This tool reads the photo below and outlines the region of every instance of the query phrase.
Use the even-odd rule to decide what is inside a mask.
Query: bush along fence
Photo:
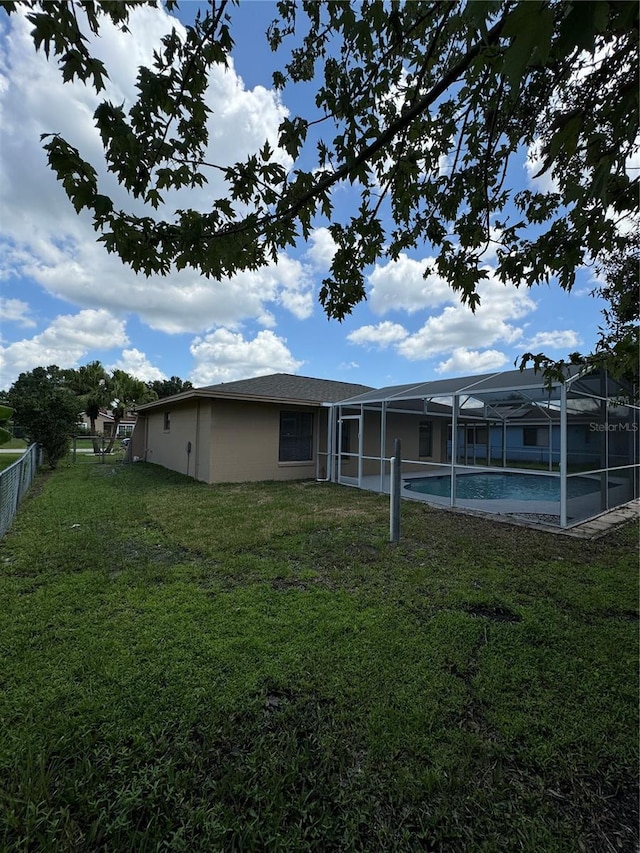
[[[38,444],[32,444],[18,460],[10,466],[0,472],[0,538],[4,535],[11,525],[20,503],[28,491],[42,462],[42,450]]]

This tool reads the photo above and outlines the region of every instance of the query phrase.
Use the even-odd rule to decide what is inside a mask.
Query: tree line
[[[192,383],[173,376],[167,380],[143,381],[120,369],[109,371],[97,360],[76,369],[62,369],[55,365],[38,367],[31,371],[21,373],[7,392],[0,392],[0,417],[5,425],[0,432],[0,441],[8,441],[14,433],[5,426],[19,427],[27,442],[37,442],[43,447],[49,465],[53,469],[69,450],[71,438],[78,430],[85,414],[89,422],[88,434],[92,440],[95,453],[101,452],[101,443],[96,424],[102,412],[108,412],[113,418],[113,426],[105,452],[112,451],[122,419],[139,405],[193,388]]]

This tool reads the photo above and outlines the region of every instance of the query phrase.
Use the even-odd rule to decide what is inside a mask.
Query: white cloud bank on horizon
[[[116,319],[106,311],[87,309],[73,315],[60,315],[41,333],[32,338],[13,342],[0,350],[0,385],[5,391],[15,381],[20,373],[29,371],[38,366],[56,365],[62,368],[77,368],[92,349],[107,349],[126,346],[129,341],[126,333],[124,321]]]

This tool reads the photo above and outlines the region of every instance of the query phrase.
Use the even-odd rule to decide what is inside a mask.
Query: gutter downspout
[[[144,421],[145,421],[144,434],[144,461],[147,462],[148,460],[148,451],[149,453],[148,443],[149,419],[145,414]]]

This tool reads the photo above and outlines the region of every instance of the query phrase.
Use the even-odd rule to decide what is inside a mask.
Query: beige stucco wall
[[[148,461],[193,477],[208,483],[210,470],[210,443],[211,401],[204,400],[191,400],[183,403],[170,405],[160,410],[152,410],[146,413],[146,438],[144,455],[139,453],[137,434],[133,442],[133,454],[142,456]],[[165,415],[168,411],[170,415],[170,429],[165,431]],[[186,452],[190,442],[191,452]]]
[[[224,400],[217,400],[213,402],[211,429],[211,471],[210,482],[239,482],[269,480],[286,480],[312,478],[316,476],[316,443],[319,416],[327,415],[312,407],[295,406]],[[314,415],[313,460],[309,462],[279,462],[280,412],[284,410],[310,412]]]
[[[132,439],[131,455],[209,483],[304,479],[316,477],[316,464],[318,429],[322,423],[321,440],[326,440],[326,410],[305,406],[291,406],[237,401],[199,399],[171,405],[161,409],[148,411],[141,417]],[[284,410],[311,412],[314,416],[313,459],[309,462],[279,462],[280,413]],[[170,412],[170,429],[165,431],[165,412]],[[191,442],[191,453],[187,454],[187,442]]]
[[[413,415],[389,412],[387,415],[385,457],[393,456],[396,437],[401,440],[401,450],[403,459],[424,462],[440,462],[446,460],[446,444],[448,419],[419,414]],[[364,432],[364,456],[380,457],[380,413],[365,411]],[[432,457],[419,457],[419,427],[421,422],[432,421]],[[371,476],[380,472],[379,462],[365,459],[363,463],[363,476]],[[403,471],[422,470],[426,467],[406,461],[403,465]]]

